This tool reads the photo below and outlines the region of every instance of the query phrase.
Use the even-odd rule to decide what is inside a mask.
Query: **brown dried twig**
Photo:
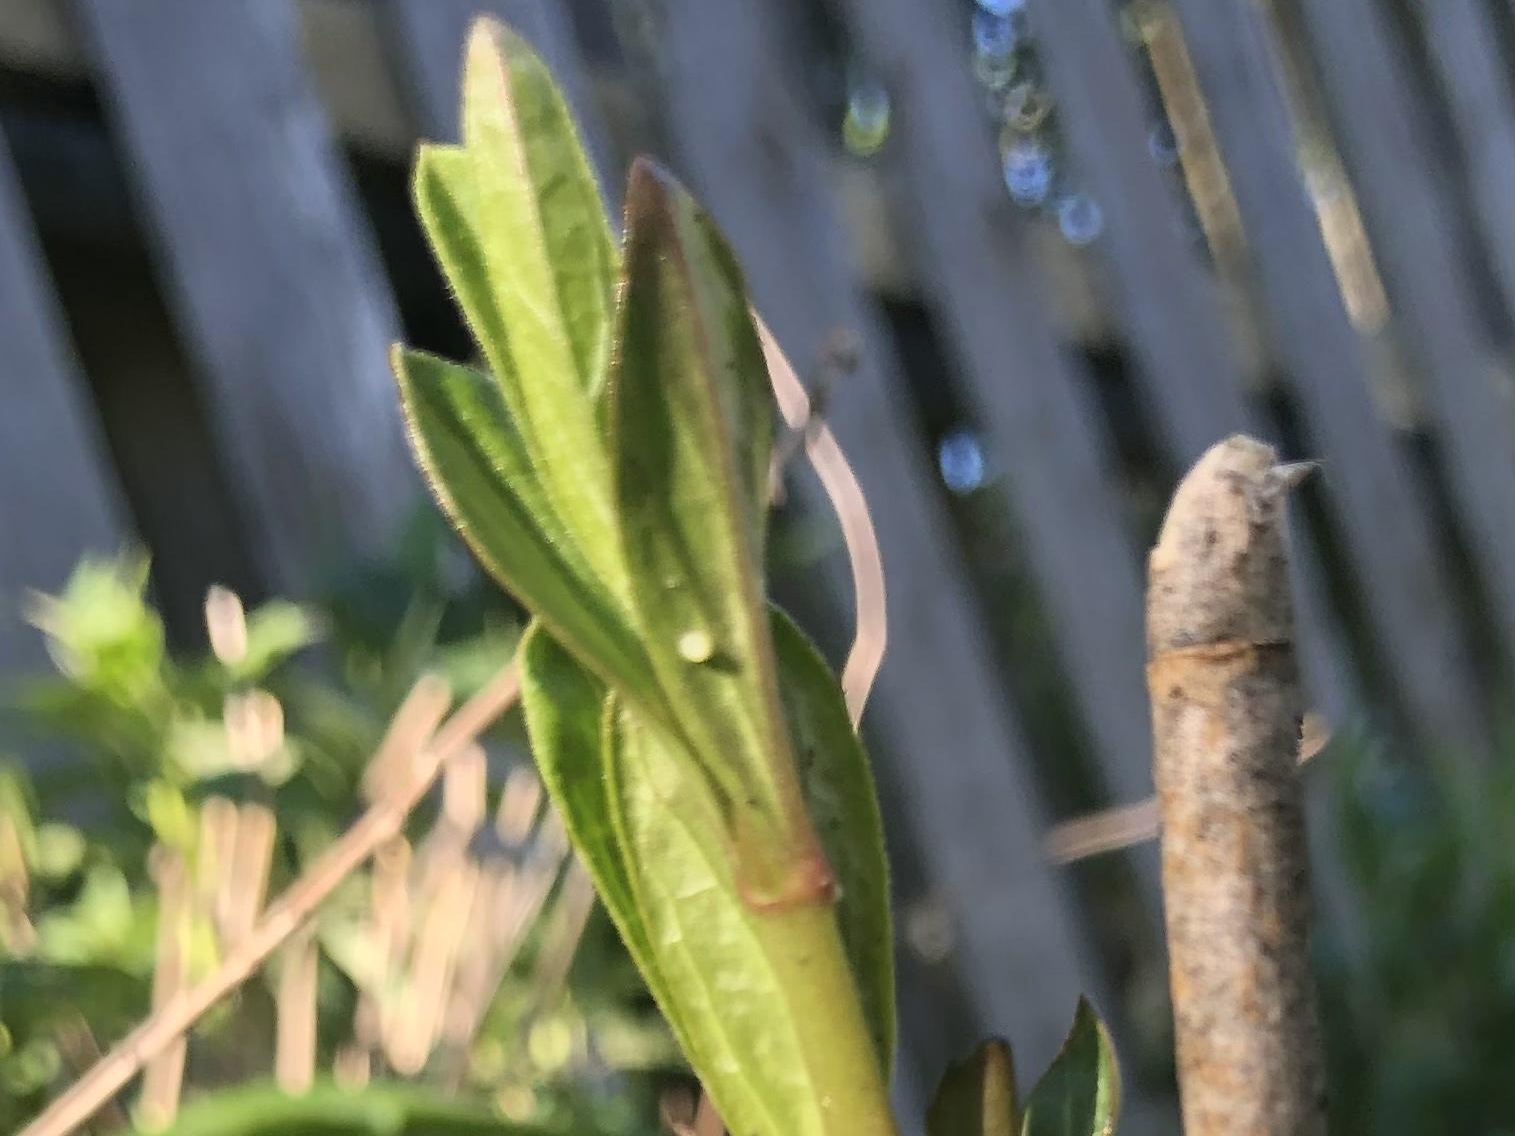
[[[426,793],[444,763],[472,743],[518,697],[519,675],[513,664],[501,672],[437,729],[450,699],[445,682],[431,675],[419,680],[389,727],[391,737],[399,730],[417,739],[408,775],[377,801],[290,886],[268,907],[256,926],[228,952],[214,972],[154,1011],[30,1123],[18,1136],[65,1136],[83,1124],[156,1055],[172,1044],[220,999],[247,980],[262,963],[309,920],[323,901],[384,842],[399,833],[407,816]]]
[[[1287,569],[1285,502],[1303,467],[1280,466],[1271,447],[1238,435],[1211,448],[1180,484],[1150,557],[1147,610],[1148,678],[1153,705],[1155,777],[1160,805],[1162,870],[1183,1126],[1187,1136],[1316,1136],[1324,1132],[1323,1059],[1308,947],[1309,903],[1302,794],[1295,768],[1304,704],[1293,641],[1293,616]]]

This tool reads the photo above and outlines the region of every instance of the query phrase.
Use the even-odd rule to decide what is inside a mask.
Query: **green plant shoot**
[[[463,145],[422,147],[414,181],[418,212],[491,374],[400,348],[394,358],[411,436],[429,482],[471,549],[535,617],[520,653],[527,724],[542,775],[624,938],[692,1062],[734,1131],[788,1135],[891,1131],[886,1094],[894,1031],[886,864],[871,777],[833,677],[799,630],[765,603],[762,572],[772,400],[741,274],[721,235],[682,188],[646,162],[631,171],[622,248],[613,240],[593,175],[563,101],[539,59],[508,29],[482,22],[470,37],[463,86]]]
[[[416,208],[490,373],[398,347],[393,356],[412,444],[435,495],[481,563],[530,611],[534,621],[520,648],[523,704],[534,755],[556,806],[632,956],[730,1130],[743,1136],[875,1136],[895,1130],[886,1099],[895,1032],[887,870],[872,776],[833,675],[797,626],[767,603],[762,572],[774,406],[742,274],[720,231],[677,182],[645,160],[634,163],[625,196],[624,241],[616,241],[569,111],[542,62],[513,31],[482,20],[469,37],[462,87],[462,145],[421,147],[415,171]],[[1067,1048],[1026,1102],[1026,1132],[1106,1132],[1115,1115],[1104,1030],[1084,1006]],[[933,1136],[1003,1129],[933,1123]],[[1049,1126],[1052,1111],[1076,1124]]]

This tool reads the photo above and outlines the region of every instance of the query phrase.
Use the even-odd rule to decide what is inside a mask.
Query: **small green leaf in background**
[[[147,558],[135,555],[116,559],[84,558],[74,570],[60,595],[36,595],[31,596],[25,617],[46,635],[47,648],[57,668],[79,686],[121,707],[162,696],[161,668],[167,651],[162,622],[145,602],[149,568]]]
[[[1080,999],[1071,1031],[1055,1058],[1026,1099],[1023,1136],[1107,1136],[1114,1131],[1120,1104],[1121,1086],[1115,1052],[1107,1030],[1086,999]]]
[[[926,1124],[928,1136],[1020,1136],[1021,1121],[1012,1054],[1008,1043],[1001,1039],[989,1039],[981,1044],[968,1058],[949,1067],[944,1075],[928,1111]]]
[[[481,1104],[468,1104],[434,1090],[390,1083],[353,1091],[322,1084],[299,1096],[291,1096],[271,1085],[252,1085],[212,1093],[190,1103],[169,1128],[153,1130],[155,1136],[548,1136],[545,1129],[508,1123]]]
[[[272,600],[261,605],[246,616],[246,648],[242,658],[228,665],[229,671],[237,681],[259,681],[271,670],[297,652],[319,641],[323,635],[320,621],[308,607],[283,600]]]

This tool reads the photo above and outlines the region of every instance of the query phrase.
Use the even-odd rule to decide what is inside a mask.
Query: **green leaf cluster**
[[[493,585],[439,574],[449,535],[430,509],[393,559],[345,566],[317,607],[273,599],[246,612],[245,633],[236,652],[170,652],[166,623],[148,601],[146,564],[138,557],[83,561],[59,594],[33,597],[28,608],[60,673],[28,680],[6,708],[10,735],[37,748],[28,766],[0,764],[0,1132],[17,1130],[78,1071],[74,1040],[86,1029],[103,1044],[126,1033],[148,1011],[161,912],[152,867],[162,846],[171,846],[198,880],[211,879],[222,852],[204,843],[203,811],[209,799],[266,806],[277,820],[269,891],[281,890],[362,809],[359,776],[399,701],[421,672],[445,673],[465,693],[483,663],[492,677],[518,638],[508,604]],[[660,1074],[672,1063],[672,1041],[605,920],[592,923],[561,992],[547,994],[530,981],[559,901],[552,896],[467,1051],[450,1049],[421,1074],[468,1094],[495,1095],[501,1110],[558,1131],[645,1132]],[[257,980],[215,1009],[196,1029],[186,1099],[269,1070],[274,1036],[270,990]],[[350,1037],[361,975],[341,946],[357,927],[367,934],[368,879],[360,872],[322,910],[316,933],[321,948],[318,1059],[324,1066]],[[283,705],[282,777],[231,763],[223,707],[253,689],[265,691]],[[221,948],[208,913],[198,902],[185,939],[193,976],[213,967]],[[295,666],[295,654],[319,634],[322,655]],[[570,1037],[544,1059],[540,1036]],[[419,838],[431,818],[423,809],[410,834]],[[228,1113],[256,1122],[253,1110]]]
[[[423,146],[416,165],[415,198],[425,230],[476,339],[487,372],[401,348],[393,355],[412,443],[436,496],[481,562],[535,617],[520,651],[527,728],[545,781],[614,921],[686,1052],[733,1131],[776,1136],[892,1130],[885,1094],[893,1046],[892,960],[885,859],[871,776],[833,676],[799,629],[766,604],[762,574],[773,419],[768,381],[741,274],[720,232],[680,185],[644,161],[634,165],[626,195],[625,242],[616,242],[566,105],[539,58],[509,29],[482,21],[469,39],[463,84],[461,146]]]
[[[1012,1055],[1007,1043],[996,1038],[985,1042],[968,1058],[948,1069],[941,1082],[927,1116],[927,1136],[1107,1136],[1114,1131],[1120,1103],[1120,1078],[1109,1034],[1087,1001],[1080,999],[1068,1037],[1045,1073],[1023,1100],[1018,1093]]]

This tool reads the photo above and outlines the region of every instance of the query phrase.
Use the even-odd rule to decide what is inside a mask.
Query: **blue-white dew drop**
[[[1051,156],[1043,145],[1028,140],[1015,143],[1006,149],[1003,159],[1003,175],[1009,195],[1019,204],[1027,206],[1039,205],[1046,199],[1052,187],[1053,171]]]
[[[959,494],[970,493],[981,487],[985,479],[985,461],[981,446],[976,436],[968,430],[956,430],[944,436],[938,445],[938,464],[943,481],[952,492]]]
[[[1097,202],[1084,193],[1071,193],[1061,198],[1057,205],[1057,215],[1060,232],[1069,243],[1079,247],[1085,246],[1097,239],[1103,230],[1103,214]]]

